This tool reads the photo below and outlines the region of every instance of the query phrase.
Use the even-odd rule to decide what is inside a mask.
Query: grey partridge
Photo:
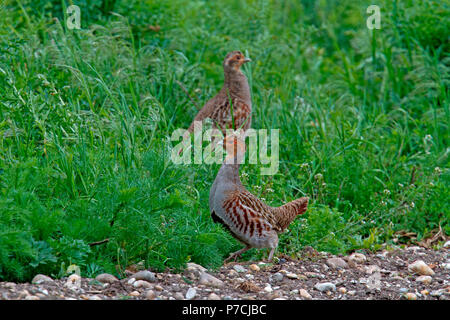
[[[227,155],[218,173],[210,191],[209,202],[211,215],[214,222],[218,222],[224,225],[233,236],[245,244],[244,248],[230,255],[225,261],[226,262],[233,258],[237,258],[241,254],[251,248],[270,248],[268,260],[272,260],[274,252],[278,245],[278,234],[284,231],[295,218],[298,215],[302,214],[306,211],[308,203],[308,198],[304,197],[300,198],[278,207],[270,207],[247,190],[240,181],[239,172],[240,163],[245,152],[245,144],[240,138],[227,136],[223,142],[227,150]]]
[[[218,127],[225,136],[225,129],[236,129],[242,128],[245,131],[251,126],[251,99],[249,86],[247,78],[242,72],[240,68],[245,63],[251,61],[250,59],[245,57],[240,51],[233,51],[227,54],[223,62],[224,74],[224,84],[218,94],[208,101],[206,103],[198,113],[191,124],[188,129],[189,133],[193,133],[195,121],[202,121],[209,117],[213,122],[213,128]],[[233,128],[233,119],[231,113],[231,104],[233,109],[234,123],[235,127]]]

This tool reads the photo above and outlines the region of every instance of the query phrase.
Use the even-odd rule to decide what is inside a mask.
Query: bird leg
[[[228,262],[229,260],[234,259],[234,261],[243,253],[249,250],[251,248],[248,246],[245,247],[231,254],[230,255],[228,258],[224,260],[224,264]]]
[[[276,249],[276,247],[272,248],[271,248],[268,259],[268,262],[271,262],[273,258],[274,253]]]

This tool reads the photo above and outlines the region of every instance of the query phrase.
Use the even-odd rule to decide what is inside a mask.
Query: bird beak
[[[244,58],[243,62],[245,63],[253,61],[249,58]]]

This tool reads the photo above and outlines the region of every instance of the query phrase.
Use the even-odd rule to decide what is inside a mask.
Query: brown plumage
[[[232,254],[225,260],[227,261],[238,256],[252,247],[259,248],[270,248],[269,261],[272,260],[273,255],[278,243],[278,234],[284,231],[294,219],[297,215],[302,214],[307,210],[308,198],[304,197],[297,199],[279,207],[270,207],[248,191],[242,184],[239,177],[239,164],[245,152],[245,143],[239,139],[226,137],[224,143],[227,148],[228,154],[217,175],[210,192],[209,202],[212,219],[216,222],[223,224],[231,233],[236,238],[246,245],[244,248]]]
[[[225,136],[225,129],[238,129],[242,127],[244,131],[251,127],[251,100],[249,87],[247,79],[240,69],[243,64],[251,60],[247,58],[239,51],[232,51],[226,55],[223,63],[224,73],[224,85],[217,95],[208,101],[198,113],[191,124],[188,129],[189,133],[194,132],[194,121],[202,121],[207,118],[212,119],[214,128],[218,127]],[[232,127],[232,121],[230,101],[232,102],[235,128]]]

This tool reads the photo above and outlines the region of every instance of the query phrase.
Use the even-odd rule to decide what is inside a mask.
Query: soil
[[[39,284],[25,283],[0,282],[0,300],[14,300],[18,299],[35,300],[81,299],[86,300],[132,299],[137,300],[142,299],[177,300],[186,299],[187,291],[191,288],[195,289],[194,300],[216,299],[227,300],[243,299],[248,300],[288,299],[293,300],[320,299],[345,300],[396,300],[400,299],[425,300],[450,300],[450,253],[447,247],[435,250],[415,246],[373,253],[361,251],[363,260],[356,261],[349,256],[337,256],[307,248],[301,253],[301,257],[295,260],[286,256],[278,256],[278,263],[244,262],[230,263],[215,271],[205,271],[217,279],[215,284],[200,284],[201,267],[194,264],[183,273],[155,273],[155,279],[137,287],[132,275],[138,270],[128,271],[128,277],[111,283],[103,283],[94,279],[82,278],[78,285],[68,286],[68,278],[54,279]],[[409,270],[408,266],[418,260],[422,260],[434,271],[430,283],[415,280],[421,275]],[[330,263],[330,258],[341,258],[345,263],[339,267]],[[321,291],[316,287],[317,283],[332,283],[328,289]]]

